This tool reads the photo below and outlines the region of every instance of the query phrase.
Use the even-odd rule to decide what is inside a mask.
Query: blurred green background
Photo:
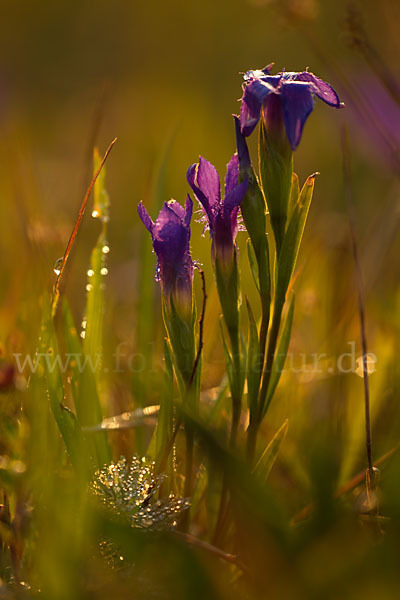
[[[155,261],[135,208],[141,199],[155,217],[162,202],[172,197],[183,202],[188,191],[185,172],[200,154],[215,164],[221,175],[235,148],[232,114],[239,111],[242,72],[274,62],[277,70],[310,70],[332,84],[347,107],[338,112],[317,101],[295,156],[295,169],[302,181],[314,171],[320,171],[300,258],[301,269],[295,284],[297,299],[291,347],[295,367],[301,368],[303,353],[309,366],[312,353],[327,353],[321,373],[285,371],[265,427],[266,440],[289,417],[289,429],[275,483],[293,512],[310,500],[310,465],[322,447],[333,465],[335,485],[344,482],[365,466],[362,379],[353,373],[337,373],[333,362],[355,342],[356,356],[361,355],[355,283],[342,174],[341,128],[347,123],[351,145],[353,187],[357,217],[357,230],[365,287],[369,350],[377,356],[376,372],[370,377],[374,428],[374,455],[376,459],[398,442],[399,342],[400,325],[399,250],[400,96],[398,90],[400,4],[394,0],[349,2],[344,0],[263,0],[135,2],[120,0],[37,2],[1,0],[0,33],[0,343],[3,356],[10,361],[14,352],[34,352],[40,324],[39,296],[54,283],[53,265],[64,250],[92,171],[92,146],[97,145],[102,153],[115,136],[119,137],[107,164],[107,187],[111,200],[109,272],[106,291],[105,352],[111,367],[113,351],[121,343],[127,343],[127,352],[143,352],[159,365],[163,335],[158,286],[153,280]],[[219,312],[210,263],[208,235],[201,237],[202,224],[193,225],[192,254],[205,267],[210,300],[205,324],[204,389],[219,385],[224,368],[216,321]],[[106,414],[111,415],[159,400],[158,380],[149,362],[143,372],[108,376]],[[98,223],[91,219],[89,206],[70,261],[63,287],[78,321],[83,317],[86,277],[90,253],[98,234]],[[243,291],[257,302],[246,264],[245,233],[238,236],[243,266]],[[132,450],[144,447],[140,434],[123,442]],[[294,487],[299,494],[287,496]]]

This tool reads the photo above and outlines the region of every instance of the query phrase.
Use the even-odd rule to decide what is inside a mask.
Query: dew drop
[[[110,251],[110,249],[108,245],[107,244],[102,247],[102,253],[104,254],[108,254]]]
[[[94,209],[92,212],[92,217],[94,218],[98,218],[100,216],[100,212],[98,210]]]
[[[80,333],[80,336],[83,340],[86,336],[86,333],[87,332],[83,331]]]
[[[53,268],[54,273],[58,276],[60,274],[61,270],[62,263],[63,261],[63,257],[61,257],[56,260],[56,261]]]
[[[93,288],[94,287],[90,284],[87,284],[86,287],[86,291],[90,292]]]
[[[100,274],[104,276],[108,274],[108,269],[107,267],[103,267],[100,272],[102,273]]]
[[[87,276],[90,277],[91,277],[95,274],[94,273],[93,269],[89,269],[87,272]]]

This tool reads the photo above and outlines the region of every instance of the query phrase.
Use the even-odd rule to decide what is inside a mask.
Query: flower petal
[[[190,233],[184,225],[181,218],[176,211],[176,207],[171,202],[165,202],[155,222],[153,229],[153,245],[161,264],[179,262],[181,261],[188,245]]]
[[[291,81],[283,83],[281,90],[283,110],[283,114],[286,131],[292,150],[296,149],[300,141],[305,122],[313,109],[314,103],[310,85],[305,82]]]
[[[232,157],[230,161],[227,165],[227,171],[225,181],[225,196],[231,192],[238,182],[239,168],[239,162],[237,152]]]
[[[198,165],[195,163],[188,168],[187,175],[187,180],[193,191],[197,200],[202,206],[205,214],[207,218],[210,230],[214,229],[213,228],[213,221],[214,219],[208,199],[202,191],[196,184],[196,172]]]
[[[220,180],[216,169],[212,164],[202,157],[200,158],[196,175],[196,181],[197,185],[208,199],[210,207],[213,208],[216,204],[220,204]]]
[[[187,228],[189,228],[191,219],[192,218],[193,208],[193,203],[189,195],[188,193],[185,205],[185,209],[184,224]]]
[[[246,176],[246,179],[234,188],[225,196],[223,204],[224,219],[228,219],[235,208],[239,207],[246,193],[248,185],[248,180]]]
[[[256,126],[260,117],[260,113],[263,102],[268,95],[275,88],[268,83],[264,81],[264,77],[262,82],[260,79],[255,79],[245,87],[241,103],[240,122],[242,134],[246,137],[250,135]]]
[[[142,202],[140,202],[137,208],[139,216],[145,226],[152,235],[153,232],[154,224],[151,218],[147,212]]]
[[[182,220],[184,219],[185,215],[185,210],[180,204],[180,203],[173,199],[172,199],[166,203],[167,207],[174,212],[176,216],[177,216]]]
[[[338,108],[342,105],[336,92],[331,85],[324,81],[319,78],[312,73],[306,71],[301,73],[296,74],[295,80],[298,81],[308,82],[312,83],[314,93],[322,100],[331,106]]]

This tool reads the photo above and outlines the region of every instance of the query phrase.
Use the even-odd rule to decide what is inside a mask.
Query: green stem
[[[283,307],[283,303],[276,302],[273,314],[264,371],[263,372],[262,384],[259,396],[258,407],[257,414],[250,421],[247,432],[247,445],[246,450],[249,463],[252,464],[254,461],[258,431],[261,425],[265,411],[269,407],[265,405],[272,369],[280,328],[281,319]],[[260,340],[261,338],[261,330],[260,332]]]
[[[239,332],[238,328],[234,331],[230,331],[230,337],[232,349],[234,369],[234,382],[233,389],[231,389],[232,405],[232,417],[230,437],[230,447],[234,448],[236,444],[237,433],[239,426],[241,413],[242,395],[243,386],[242,383],[241,363],[239,349]]]
[[[275,303],[275,307],[272,321],[265,366],[263,375],[263,379],[259,399],[259,409],[258,419],[261,423],[265,410],[269,407],[265,405],[272,369],[279,333],[283,307],[283,303]]]

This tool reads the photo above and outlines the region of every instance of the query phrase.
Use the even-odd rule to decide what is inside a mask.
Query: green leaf
[[[234,384],[235,377],[234,372],[234,367],[232,359],[229,350],[225,335],[223,324],[223,317],[221,316],[219,321],[220,325],[221,334],[223,345],[226,366],[229,383],[231,391]]]
[[[299,183],[299,179],[296,173],[292,172],[292,183],[290,195],[289,200],[288,211],[288,215],[289,219],[290,219],[296,206],[298,202],[300,191]]]
[[[73,315],[68,302],[65,298],[63,304],[64,325],[66,349],[70,358],[69,363],[70,378],[75,407],[79,423],[84,427],[94,428],[103,421],[103,417],[94,373],[92,366],[91,359],[87,357],[83,351],[81,341],[78,335]],[[102,433],[88,441],[89,451],[98,466],[102,466],[111,460],[111,451],[104,433]]]
[[[253,278],[255,284],[259,294],[260,294],[259,275],[259,270],[256,257],[253,246],[252,242],[251,242],[250,237],[247,241],[247,245],[248,257],[250,267]]]
[[[257,415],[258,398],[262,366],[260,363],[260,351],[257,327],[251,307],[247,297],[246,298],[246,302],[249,321],[249,331],[247,353],[247,371],[248,403],[250,415]]]
[[[73,465],[76,467],[79,465],[80,454],[83,447],[83,435],[78,422],[75,416],[64,404],[64,388],[60,368],[61,358],[58,350],[58,346],[51,313],[50,304],[46,296],[44,303],[43,312],[42,330],[39,353],[44,357],[44,371],[47,383],[48,395],[51,410],[65,444],[66,449]]]
[[[225,402],[229,385],[229,378],[225,374],[219,386],[218,394],[212,407],[209,413],[206,418],[207,423],[215,425],[220,421],[221,414],[226,406],[226,402]]]
[[[269,382],[267,394],[263,412],[263,416],[265,415],[279,381],[286,360],[290,339],[293,320],[295,295],[292,294],[284,321],[282,325],[282,329],[272,367],[271,376]]]
[[[71,385],[75,408],[78,416],[81,412],[80,401],[81,396],[79,392],[79,383],[81,375],[79,366],[79,362],[83,356],[81,340],[78,335],[74,319],[68,300],[64,296],[63,303],[63,307],[64,329],[66,350],[71,359],[69,362],[69,368]],[[100,414],[99,410],[96,414]]]
[[[83,346],[85,355],[91,358],[92,363],[95,367],[94,371],[98,373],[101,365],[102,351],[103,326],[104,308],[104,274],[107,273],[105,248],[109,248],[103,231],[99,237],[95,247],[91,252],[90,268],[88,274],[86,312],[84,322],[86,323]]]
[[[106,170],[104,166],[99,174],[95,184],[93,192],[94,198],[94,202],[92,216],[106,222],[109,220],[109,211],[110,203],[109,196],[105,188],[105,184]],[[102,158],[99,153],[97,148],[95,148],[93,157],[94,167],[94,173],[96,173],[101,163]]]
[[[301,191],[299,198],[292,215],[284,238],[281,252],[278,261],[276,297],[275,304],[276,308],[280,310],[284,303],[287,290],[294,271],[308,213],[312,198],[315,178],[315,173],[307,179]]]
[[[264,481],[268,478],[270,472],[277,457],[280,447],[286,436],[288,428],[288,420],[286,419],[267,446],[257,462],[257,463],[254,469],[254,474]]]
[[[173,412],[172,403],[174,391],[174,383],[173,366],[170,347],[168,340],[164,339],[164,362],[165,366],[164,379],[164,384],[160,401],[160,410],[156,428],[151,442],[147,451],[147,455],[155,458],[157,464],[159,464],[164,454],[166,446],[172,434],[173,416]],[[167,472],[171,471],[168,467]]]

